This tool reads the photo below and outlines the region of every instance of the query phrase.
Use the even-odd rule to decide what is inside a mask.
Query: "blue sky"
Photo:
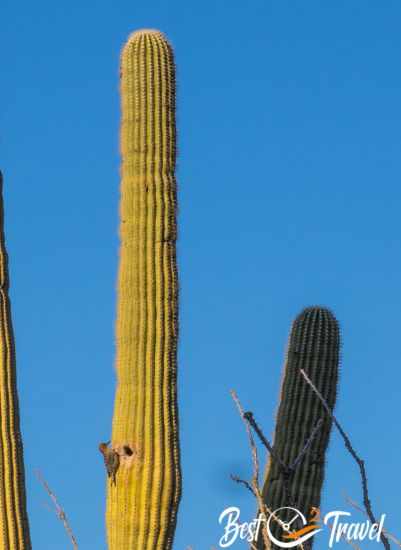
[[[104,514],[105,473],[96,445],[109,437],[114,393],[114,330],[118,235],[119,153],[119,52],[130,31],[146,26],[166,32],[175,50],[178,82],[178,137],[180,313],[179,394],[184,485],[174,549],[208,550],[222,534],[216,519],[226,506],[240,505],[244,520],[252,518],[256,509],[248,492],[229,481],[230,472],[249,477],[252,465],[244,431],[228,391],[235,387],[245,407],[252,410],[268,435],[272,434],[285,346],[292,318],[306,305],[321,304],[332,308],[341,324],[343,339],[341,375],[337,414],[366,461],[375,512],[387,514],[386,526],[400,535],[399,478],[401,427],[399,422],[401,274],[401,154],[401,36],[399,30],[401,5],[397,0],[378,1],[254,0],[250,3],[228,1],[68,2],[4,2],[1,8],[0,166],[5,178],[6,239],[10,258],[11,294],[17,347],[18,373],[31,529],[34,547],[43,550],[65,549],[69,544],[60,522],[47,507],[47,497],[33,474],[39,467],[67,512],[81,548],[105,549]],[[342,491],[361,501],[358,471],[336,434],[330,444],[323,504],[326,510],[347,509]],[[323,536],[316,549],[328,547]]]

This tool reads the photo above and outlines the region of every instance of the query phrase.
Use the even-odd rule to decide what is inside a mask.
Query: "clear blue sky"
[[[332,308],[341,323],[343,338],[341,381],[337,413],[366,461],[375,511],[387,513],[387,526],[400,535],[401,441],[400,409],[401,229],[401,3],[397,0],[338,0],[334,2],[287,0],[217,1],[77,2],[3,2],[1,9],[0,165],[5,177],[6,236],[10,259],[12,305],[17,343],[18,371],[30,519],[34,548],[42,550],[60,550],[70,547],[61,524],[46,507],[47,497],[33,474],[39,467],[65,507],[82,549],[105,549],[104,514],[105,475],[97,444],[109,438],[114,392],[114,331],[118,233],[119,147],[119,51],[130,32],[145,26],[165,31],[175,48],[178,80],[179,180],[179,239],[180,299],[179,395],[184,486],[174,549],[208,550],[222,536],[217,517],[227,505],[240,505],[244,520],[253,518],[255,507],[250,495],[227,478],[231,472],[247,477],[252,469],[243,427],[228,392],[235,387],[246,408],[252,409],[268,435],[273,430],[284,351],[291,319],[305,306],[318,303]],[[347,509],[341,491],[361,500],[357,469],[337,436],[332,437],[323,502],[324,509]],[[323,537],[315,550],[328,547]]]

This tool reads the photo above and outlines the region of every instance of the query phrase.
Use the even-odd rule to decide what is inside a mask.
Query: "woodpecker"
[[[112,484],[116,485],[116,474],[118,470],[120,463],[120,459],[119,455],[116,451],[109,447],[110,441],[108,442],[99,444],[99,451],[102,453],[104,460],[108,476],[111,480]]]

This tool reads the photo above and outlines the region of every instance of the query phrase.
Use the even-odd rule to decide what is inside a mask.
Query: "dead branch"
[[[329,406],[324,398],[310,379],[304,370],[300,368],[300,372],[306,381],[318,397],[323,405],[327,413],[338,430],[344,441],[346,449],[347,449],[358,465],[360,471],[363,495],[363,500],[367,515],[372,524],[377,522],[373,513],[368,491],[367,476],[364,462],[358,455],[354,449],[349,438],[337,420]],[[386,550],[390,550],[390,545],[388,540],[382,531],[381,538],[383,545]]]
[[[230,478],[235,482],[244,486],[256,497],[255,491],[249,482],[240,478],[239,477],[232,474],[230,474]]]
[[[264,514],[266,519],[267,517],[268,509],[263,500],[259,485],[259,473],[260,469],[257,449],[248,420],[245,417],[244,411],[235,390],[231,390],[231,395],[237,407],[245,426],[252,454],[253,472],[251,486],[256,497],[256,498],[260,512]],[[262,531],[263,542],[266,550],[270,549],[271,547],[265,526],[263,526]]]
[[[273,511],[269,509],[265,503],[264,503],[258,480],[259,478],[259,463],[257,449],[252,433],[250,418],[253,422],[261,436],[264,437],[265,445],[268,449],[272,447],[265,437],[253,417],[253,414],[249,412],[245,413],[243,408],[235,391],[231,390],[231,395],[238,409],[245,426],[248,436],[248,438],[252,452],[253,464],[254,471],[252,481],[252,485],[245,481],[244,483],[247,487],[250,486],[256,497],[258,508],[267,520],[268,515],[274,519],[278,523],[290,534],[294,531],[283,526],[283,522],[277,517]],[[271,544],[267,534],[266,526],[262,526],[262,532],[263,540],[266,550],[271,549]],[[285,464],[280,460],[280,464],[288,470]],[[305,550],[305,546],[300,543],[300,549]],[[252,550],[256,550],[255,546],[251,544]]]
[[[291,493],[291,480],[295,472],[296,468],[302,460],[313,441],[323,422],[323,420],[319,419],[311,434],[305,444],[303,448],[292,464],[289,466],[284,463],[281,458],[277,455],[261,429],[255,420],[252,412],[249,411],[244,413],[244,417],[250,424],[258,436],[260,440],[269,452],[274,460],[275,460],[279,463],[281,474],[283,478],[284,488],[286,494],[286,498],[289,504],[295,506],[295,503]]]
[[[57,517],[61,520],[73,546],[74,550],[78,550],[78,545],[76,539],[70,526],[67,519],[65,512],[59,504],[55,495],[50,488],[48,484],[44,478],[39,470],[36,470],[35,472],[39,481],[43,486],[53,502],[55,509]]]
[[[258,436],[263,445],[264,445],[273,458],[275,460],[279,463],[283,470],[287,470],[288,468],[287,466],[275,452],[272,446],[264,435],[261,429],[258,425],[254,418],[252,411],[248,411],[243,413],[243,418],[247,420]]]
[[[295,505],[294,500],[291,493],[290,483],[291,479],[293,473],[288,467],[274,451],[272,446],[264,435],[261,429],[255,420],[252,411],[248,411],[243,414],[244,419],[248,421],[250,425],[254,430],[262,443],[270,453],[273,459],[279,463],[280,467],[281,474],[283,478],[284,489],[286,495],[286,499],[291,506]]]
[[[299,463],[300,463],[307,452],[315,437],[321,426],[322,426],[323,420],[324,419],[320,418],[317,423],[312,432],[309,438],[305,444],[304,447],[294,461],[290,466],[290,470],[295,471],[295,470]]]

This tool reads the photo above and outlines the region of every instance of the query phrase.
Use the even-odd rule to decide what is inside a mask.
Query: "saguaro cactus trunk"
[[[304,370],[325,399],[330,408],[334,408],[337,390],[340,342],[339,326],[333,314],[324,307],[310,307],[303,310],[294,321],[289,339],[281,391],[281,399],[278,411],[274,439],[274,452],[289,467],[301,452],[319,420],[324,420],[306,453],[292,475],[289,486],[293,501],[289,501],[284,479],[279,463],[271,457],[268,464],[263,491],[263,498],[268,508],[273,512],[282,507],[295,507],[307,517],[312,507],[319,507],[321,490],[324,478],[325,455],[329,440],[332,422],[319,399],[300,373],[300,369]],[[277,522],[272,522],[272,532],[274,537],[279,540],[283,530]],[[287,521],[291,518],[285,512],[280,514],[280,519]],[[258,537],[258,548],[264,548],[262,537]],[[309,548],[313,542],[308,541]],[[271,548],[278,548],[276,544]]]
[[[116,363],[117,381],[111,447],[121,457],[115,486],[109,481],[106,514],[109,550],[166,550],[171,548],[181,490],[181,480],[178,433],[176,378],[176,359],[178,330],[177,311],[178,289],[176,259],[176,199],[175,162],[176,153],[175,104],[175,70],[172,49],[163,35],[158,31],[144,30],[133,33],[123,50],[121,61],[121,98],[122,102],[121,143],[122,162],[121,171],[120,237],[121,243],[118,283],[118,305],[116,331],[117,349]]]
[[[26,506],[22,441],[20,430],[19,411],[16,380],[16,369],[15,348],[8,291],[9,287],[8,260],[5,244],[4,229],[4,216],[2,192],[3,180],[0,172],[0,550],[29,550],[31,546]]]

